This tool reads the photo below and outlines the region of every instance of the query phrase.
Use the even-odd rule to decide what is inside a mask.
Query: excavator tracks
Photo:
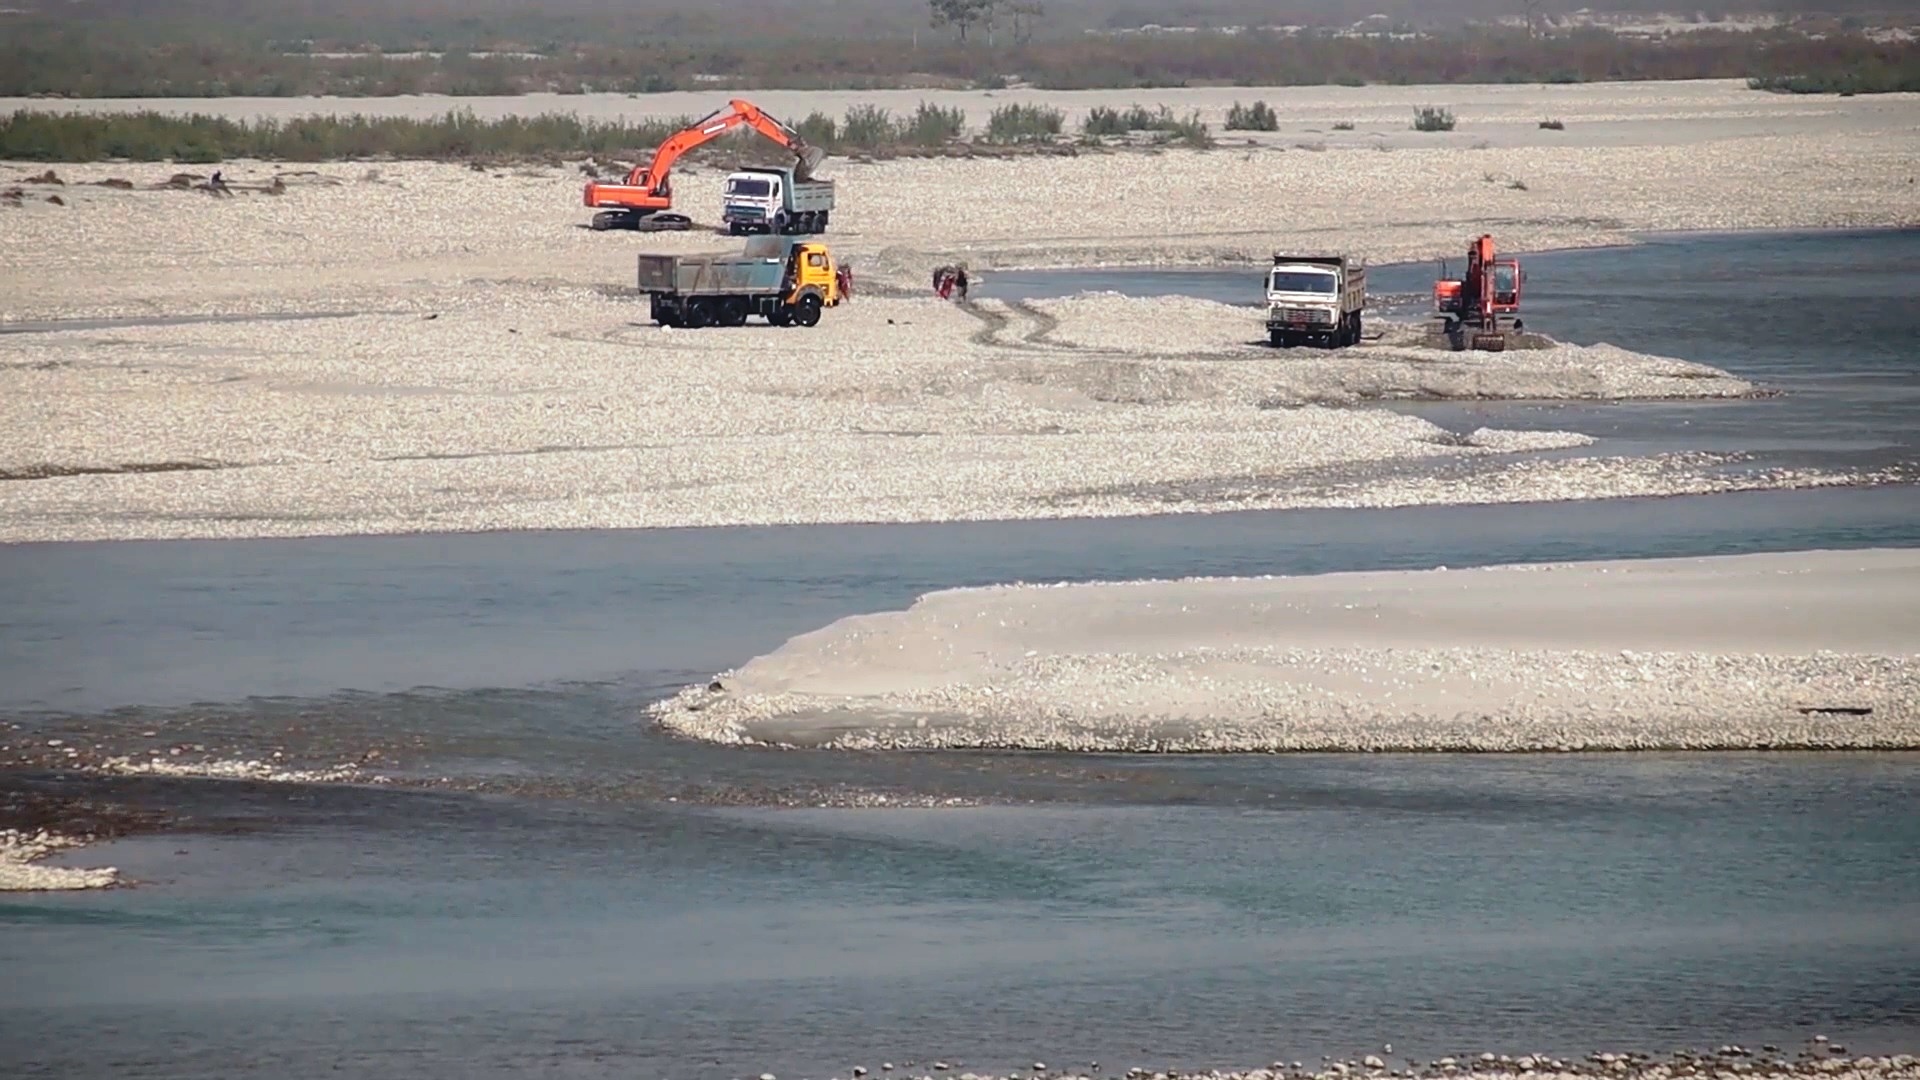
[[[642,216],[629,211],[600,211],[594,215],[591,226],[595,231],[628,230],[643,232],[686,231],[693,227],[692,219],[684,215],[672,213],[658,213]]]

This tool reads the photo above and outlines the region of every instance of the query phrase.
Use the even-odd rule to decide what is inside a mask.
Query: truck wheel
[[[830,219],[830,211],[823,211],[819,213],[818,222],[818,232],[823,233],[827,230]]]
[[[688,329],[698,329],[706,326],[711,322],[709,309],[706,301],[694,300],[684,306],[681,316],[681,325]]]
[[[767,322],[774,327],[786,327],[792,324],[793,318],[793,313],[791,309],[784,307],[778,307],[767,314]]]
[[[1286,337],[1283,331],[1277,330],[1269,330],[1269,339],[1271,347],[1285,347],[1286,343]]]
[[[1363,315],[1359,312],[1355,312],[1353,316],[1352,335],[1352,343],[1356,345],[1360,343],[1363,337]]]
[[[775,215],[770,232],[785,235],[791,233],[790,222],[788,217],[784,211]]]
[[[735,327],[745,325],[748,317],[748,305],[744,298],[734,297],[721,302],[716,325]]]
[[[803,327],[811,327],[817,325],[820,320],[822,311],[822,303],[819,296],[810,293],[800,298],[795,308],[794,319],[797,324]]]

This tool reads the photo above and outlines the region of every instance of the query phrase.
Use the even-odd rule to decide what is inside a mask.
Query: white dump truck
[[[1325,348],[1340,348],[1360,341],[1366,293],[1365,267],[1344,256],[1301,256],[1276,254],[1266,276],[1267,326],[1271,345],[1279,347],[1312,344]]]
[[[756,167],[737,171],[728,176],[725,183],[722,219],[732,234],[766,233],[771,234],[818,234],[826,231],[835,202],[835,189],[832,181],[811,179],[792,167]]]

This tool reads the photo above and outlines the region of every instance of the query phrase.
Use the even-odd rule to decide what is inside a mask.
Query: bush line
[[[150,111],[118,113],[63,113],[22,109],[0,119],[0,160],[82,162],[118,159],[206,164],[240,158],[297,162],[383,158],[446,160],[553,158],[576,156],[638,160],[695,118],[682,117],[635,121],[600,121],[561,112],[483,120],[463,108],[429,119],[356,115],[242,121],[204,114],[176,116]],[[792,125],[807,142],[839,155],[861,155],[908,149],[974,145],[964,110],[923,103],[903,117],[871,104],[854,105],[839,119],[815,111]],[[1136,106],[1125,110],[1095,109],[1082,126],[1082,143],[1144,134],[1149,143],[1204,148],[1213,145],[1211,131],[1199,118]],[[978,138],[985,144],[1013,145],[1056,144],[1063,137],[1064,113],[1044,106],[1010,105],[996,108]],[[753,157],[778,157],[782,152],[757,137],[735,136],[707,146],[708,155],[743,151]]]

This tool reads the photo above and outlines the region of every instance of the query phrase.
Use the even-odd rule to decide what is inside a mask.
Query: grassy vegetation
[[[1012,104],[995,108],[989,118],[986,135],[989,142],[1001,144],[1013,144],[1050,141],[1062,133],[1064,126],[1064,114],[1061,110],[1045,106]]]
[[[1088,139],[1129,136],[1138,133],[1149,133],[1157,143],[1171,143],[1198,148],[1210,147],[1215,144],[1209,127],[1200,120],[1197,112],[1183,118],[1175,115],[1165,105],[1154,111],[1139,105],[1133,105],[1124,110],[1107,107],[1094,107],[1082,122],[1082,136]]]
[[[1456,125],[1456,119],[1450,110],[1444,108],[1429,106],[1416,107],[1412,126],[1414,130],[1424,132],[1453,131]]]
[[[149,112],[109,114],[67,114],[22,110],[0,119],[0,158],[39,161],[86,161],[115,159],[209,163],[235,157],[304,162],[384,156],[452,160],[484,156],[527,157],[566,153],[612,156],[649,149],[693,118],[628,123],[584,120],[567,113],[480,121],[469,111],[455,111],[434,119],[323,116],[247,123],[206,115],[172,116]]]
[[[1350,121],[1337,121],[1332,126],[1333,130],[1338,131],[1350,131],[1355,130],[1355,124]]]
[[[465,38],[462,47],[438,57],[328,56],[304,43],[274,42],[243,28],[185,41],[173,30],[139,33],[139,19],[93,24],[14,19],[0,48],[0,95],[118,97],[336,94],[346,96],[409,94],[502,95],[534,91],[645,93],[697,87],[723,93],[775,87],[865,89],[905,86],[996,86],[1010,71],[1045,89],[1142,88],[1201,84],[1294,85],[1432,84],[1756,77],[1766,89],[1817,85],[1821,72],[1864,72],[1853,93],[1903,83],[1920,57],[1920,43],[1875,42],[1858,33],[1837,31],[1822,40],[1791,31],[1703,32],[1649,42],[1588,28],[1531,39],[1523,31],[1482,27],[1408,39],[1260,33],[1112,37],[1067,35],[1015,45],[842,35],[803,32],[786,42],[725,33],[644,35],[615,20],[604,31],[542,41],[486,41],[480,33],[359,36],[399,47],[450,47],[448,39]],[[468,46],[526,50],[530,55],[469,56]]]
[[[0,159],[57,162],[120,160],[209,164],[237,158],[299,162],[380,158],[443,160],[593,158],[639,160],[693,117],[630,122],[583,120],[571,113],[482,120],[466,109],[429,119],[325,116],[243,122],[202,114],[175,116],[150,111],[94,114],[21,110],[0,117]],[[923,103],[905,117],[870,104],[855,105],[839,120],[815,111],[795,125],[807,141],[837,155],[876,154],[961,143],[969,139],[965,111]],[[1065,126],[1061,111],[1037,106],[1008,106],[996,111],[985,132],[986,141],[1007,144],[1051,141]],[[1128,115],[1164,142],[1199,147],[1212,144],[1204,123],[1136,108]],[[754,136],[736,134],[694,152],[694,160],[732,156],[779,157],[782,152]]]
[[[1224,127],[1228,130],[1276,131],[1278,127],[1278,117],[1274,110],[1263,101],[1256,101],[1250,106],[1244,107],[1236,100],[1228,112]]]
[[[1538,125],[1540,129],[1560,131],[1565,129],[1565,123],[1558,119],[1546,119],[1540,121]]]

